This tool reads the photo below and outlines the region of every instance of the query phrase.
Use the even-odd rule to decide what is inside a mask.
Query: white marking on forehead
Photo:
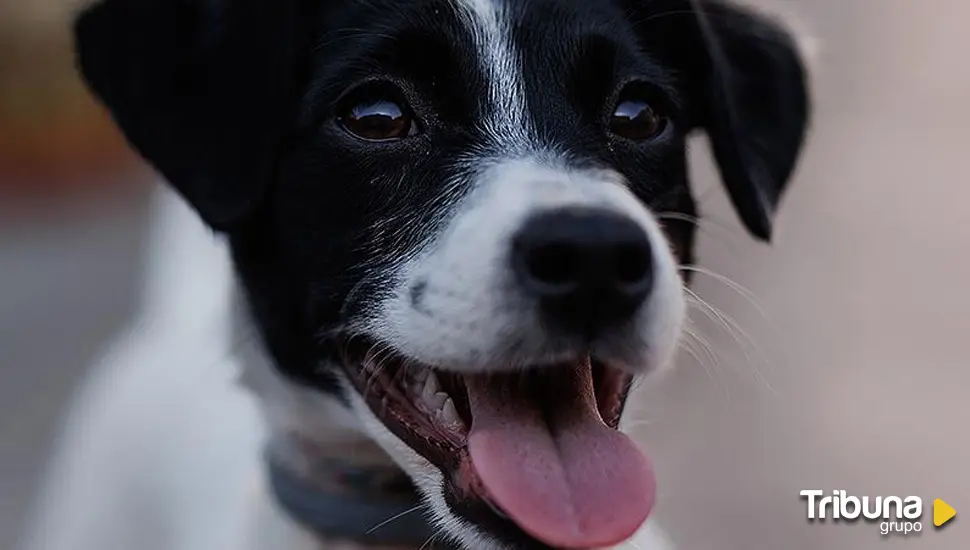
[[[488,89],[488,112],[483,123],[494,143],[509,149],[508,154],[521,155],[537,148],[538,142],[531,120],[527,114],[522,67],[512,43],[511,22],[501,0],[456,0],[459,11],[466,19],[479,52],[480,63],[486,76]]]

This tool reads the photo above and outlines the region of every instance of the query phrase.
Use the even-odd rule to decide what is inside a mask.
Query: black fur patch
[[[262,338],[280,370],[293,379],[339,395],[335,375],[323,366],[339,357],[334,334],[371,310],[391,288],[393,266],[440,232],[471,185],[466,158],[492,145],[480,122],[486,113],[487,74],[473,36],[451,0],[209,0],[105,0],[83,14],[76,27],[81,71],[133,145],[191,203],[210,226],[229,235],[237,269]],[[800,150],[809,110],[804,71],[788,34],[773,23],[713,0],[501,0],[509,17],[510,41],[521,65],[527,114],[544,145],[567,154],[573,166],[610,168],[624,175],[644,204],[657,210],[680,262],[691,262],[696,209],[687,184],[686,137],[695,129],[707,131],[731,197],[745,225],[758,237],[768,238],[774,212]],[[365,143],[347,134],[335,120],[347,92],[376,80],[391,88],[415,113],[423,132],[404,141]],[[653,145],[636,145],[610,135],[606,123],[621,88],[637,81],[674,126],[669,137]],[[537,543],[490,511],[453,502],[454,511],[519,548],[536,548]],[[418,307],[424,291],[416,286],[409,297]]]

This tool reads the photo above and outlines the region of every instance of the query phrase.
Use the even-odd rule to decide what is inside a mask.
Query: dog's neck
[[[356,418],[336,398],[293,383],[274,369],[269,358],[255,345],[251,345],[240,356],[242,366],[241,382],[256,398],[264,417],[270,442],[284,442],[282,456],[290,465],[302,469],[321,459],[349,461],[363,467],[395,467],[388,455],[365,434]]]
[[[393,466],[393,462],[385,452],[367,436],[356,417],[337,397],[296,383],[288,379],[275,367],[254,331],[255,324],[250,315],[241,289],[237,286],[233,294],[231,318],[233,341],[246,343],[232,350],[241,367],[240,383],[256,397],[272,441],[288,441],[287,461],[296,466],[305,462],[311,462],[317,457],[348,460],[362,466]]]
[[[266,461],[269,484],[279,505],[295,520],[324,538],[347,538],[376,544],[409,547],[426,542],[433,533],[422,514],[416,513],[421,501],[407,476],[363,430],[355,416],[336,397],[290,382],[273,366],[271,360],[255,339],[246,337],[240,332],[251,325],[240,300],[236,298],[233,319],[236,341],[251,342],[235,351],[242,368],[240,381],[257,399],[265,420],[267,431]]]

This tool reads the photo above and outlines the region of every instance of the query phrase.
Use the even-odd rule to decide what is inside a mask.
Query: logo
[[[940,499],[935,499],[933,504],[934,508],[933,515],[934,526],[938,528],[943,526],[956,516],[956,512],[954,508],[947,503]]]
[[[896,535],[906,536],[912,533],[922,532],[923,500],[917,496],[900,497],[896,496],[858,497],[849,495],[843,490],[835,490],[827,496],[823,490],[802,490],[799,494],[806,502],[808,520],[812,522],[830,520],[834,522],[863,520],[870,523],[878,523],[880,532],[883,536]],[[941,499],[935,499],[933,503],[933,525],[939,529],[957,515],[955,509]]]

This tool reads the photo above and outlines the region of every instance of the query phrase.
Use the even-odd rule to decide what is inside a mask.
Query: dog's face
[[[445,531],[476,549],[490,546],[589,548],[619,543],[639,528],[653,505],[655,483],[648,460],[617,430],[631,380],[665,366],[677,344],[685,309],[678,263],[690,262],[695,210],[687,182],[685,140],[692,130],[706,130],[738,215],[755,236],[767,238],[773,213],[801,146],[808,109],[803,70],[789,36],[771,22],[711,0],[210,0],[107,0],[84,14],[77,26],[81,69],[133,144],[190,201],[207,223],[228,235],[256,323],[277,367],[295,381],[338,397],[358,414],[377,440],[415,480]]]

